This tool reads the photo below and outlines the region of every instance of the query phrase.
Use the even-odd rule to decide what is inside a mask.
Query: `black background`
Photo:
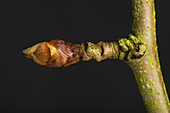
[[[88,62],[80,62],[64,68],[51,68],[42,66],[37,64],[31,60],[24,57],[22,50],[39,42],[52,40],[53,39],[61,39],[73,43],[78,43],[90,41],[94,42],[103,41],[114,41],[116,38],[126,36],[131,33],[131,7],[130,0],[104,0],[100,1],[96,0],[57,0],[53,1],[48,0],[44,1],[30,0],[1,0],[0,3],[0,59],[1,63],[0,86],[0,112],[7,112],[12,113],[17,112],[26,113],[35,112],[53,113],[51,112],[62,113],[122,113],[126,112],[137,113],[144,113],[146,112],[131,69],[123,61],[115,60],[106,60],[99,63],[92,60]],[[168,91],[170,91],[170,70],[167,69],[170,65],[169,42],[169,29],[170,23],[169,10],[170,0],[156,1],[157,33],[157,40],[159,48],[160,61],[162,66],[162,70]]]

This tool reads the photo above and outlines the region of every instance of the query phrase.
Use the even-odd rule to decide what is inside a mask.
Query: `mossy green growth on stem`
[[[99,62],[100,61],[107,58],[111,59],[111,58],[115,59],[124,60],[128,60],[141,58],[145,53],[146,49],[144,44],[136,37],[130,34],[127,38],[120,38],[117,40],[113,42],[107,43],[109,42],[100,42],[96,44],[90,42],[82,43],[81,45],[77,45],[81,47],[81,55],[82,60],[83,60],[87,61],[91,59],[94,59]]]

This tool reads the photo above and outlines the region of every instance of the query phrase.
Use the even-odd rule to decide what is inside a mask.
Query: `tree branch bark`
[[[142,41],[146,46],[146,52],[144,56],[140,59],[133,59],[126,62],[129,64],[133,71],[141,94],[146,108],[148,113],[168,113],[170,112],[169,107],[169,101],[162,75],[159,61],[158,54],[156,39],[155,12],[154,0],[132,0],[132,14],[133,18],[132,29],[132,34]]]

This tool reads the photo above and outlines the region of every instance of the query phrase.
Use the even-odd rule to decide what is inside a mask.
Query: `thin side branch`
[[[74,44],[76,45],[66,42],[62,40],[52,40],[48,42],[45,42],[39,43],[23,51],[26,55],[26,57],[33,59],[36,62],[42,65],[44,65],[52,67],[56,67],[67,66],[74,63],[78,62],[80,60],[89,61],[87,60],[93,59],[97,61],[98,62],[105,59],[109,58],[110,59],[116,59],[129,61],[129,60],[141,58],[144,54],[146,50],[145,45],[138,39],[134,36],[130,35],[126,38],[121,38],[113,42],[107,43],[109,42],[100,42],[96,44],[89,42],[78,44]]]

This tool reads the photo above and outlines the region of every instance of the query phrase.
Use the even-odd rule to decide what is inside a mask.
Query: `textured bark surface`
[[[134,35],[143,42],[146,46],[146,52],[144,56],[140,59],[138,59],[132,60],[127,62],[133,70],[135,75],[136,80],[141,94],[146,108],[148,113],[169,113],[169,101],[166,90],[162,75],[159,61],[158,54],[156,39],[155,12],[154,0],[132,0],[132,13],[133,17],[132,30],[132,34]]]

